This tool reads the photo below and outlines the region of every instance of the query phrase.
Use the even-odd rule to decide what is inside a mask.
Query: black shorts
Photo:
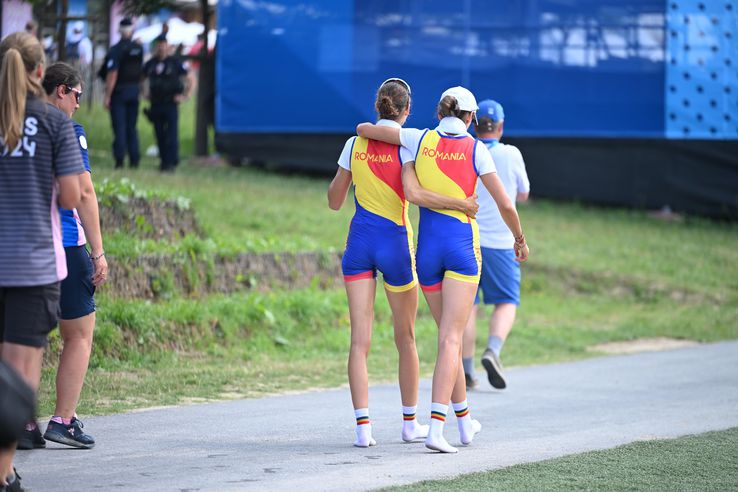
[[[28,287],[0,287],[0,339],[5,342],[34,347],[42,348],[46,346],[48,333],[57,325],[60,291],[59,282],[47,285]]]
[[[94,271],[92,262],[84,246],[64,247],[65,251],[68,275],[61,283],[60,316],[61,320],[70,320],[80,318],[94,312],[96,308],[94,298],[95,288],[91,281]]]

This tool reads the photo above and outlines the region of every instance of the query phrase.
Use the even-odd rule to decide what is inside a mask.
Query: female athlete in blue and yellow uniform
[[[408,202],[405,197],[401,175],[402,164],[412,159],[411,153],[397,145],[352,136],[346,143],[338,162],[339,168],[328,190],[329,207],[337,211],[344,204],[352,180],[354,185],[356,210],[351,223],[342,265],[349,306],[351,326],[351,345],[348,363],[348,373],[357,426],[355,445],[361,447],[373,445],[368,409],[368,388],[367,359],[371,339],[377,270],[382,272],[387,296],[393,315],[395,341],[399,354],[399,378],[403,409],[402,440],[411,441],[427,436],[428,426],[418,424],[415,416],[417,405],[419,370],[414,334],[414,325],[417,308],[417,280],[414,263],[412,228],[408,218]],[[399,130],[409,114],[410,89],[407,83],[399,79],[389,79],[379,87],[375,106],[380,119],[376,125]],[[464,211],[474,215],[477,209],[476,197],[453,198],[427,192],[419,198],[426,205]]]
[[[417,267],[419,281],[432,313],[439,327],[438,356],[433,378],[431,426],[426,442],[427,448],[450,453],[458,451],[444,439],[442,432],[450,399],[456,415],[462,444],[469,444],[482,425],[471,418],[467,402],[463,367],[461,363],[461,343],[464,327],[471,311],[480,276],[481,259],[478,228],[474,218],[454,210],[442,207],[428,207],[421,204],[420,215]],[[443,93],[437,109],[440,124],[435,130],[391,129],[369,124],[358,125],[357,132],[360,136],[400,145],[414,153],[414,162],[403,166],[402,179],[407,198],[414,203],[418,194],[428,190],[460,199],[474,195],[478,176],[495,200],[506,223],[516,237],[515,255],[519,261],[527,260],[528,250],[517,213],[496,173],[494,163],[487,149],[466,132],[478,107],[473,93],[461,87],[454,87]]]

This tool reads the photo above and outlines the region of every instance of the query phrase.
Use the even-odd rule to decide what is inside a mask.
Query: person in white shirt
[[[72,26],[72,30],[67,34],[66,43],[66,59],[69,63],[87,67],[92,63],[92,43],[89,37],[84,34],[84,30],[85,26],[83,21],[75,21]]]
[[[496,204],[486,189],[481,185],[478,189],[479,210],[477,217],[482,255],[482,268],[479,288],[482,292],[484,304],[494,304],[494,310],[490,321],[488,343],[482,357],[481,362],[487,373],[490,384],[497,389],[503,389],[507,386],[500,361],[501,349],[513,326],[520,297],[520,264],[515,258],[514,237],[504,222]],[[503,184],[507,195],[513,203],[528,200],[530,185],[521,153],[516,146],[500,143],[504,125],[504,109],[497,101],[486,100],[479,103],[478,119],[475,125],[476,135],[488,148],[497,167],[497,173]],[[477,309],[479,298],[478,294],[465,330],[463,342],[463,363],[467,387],[473,390],[478,384],[474,371],[474,361]]]

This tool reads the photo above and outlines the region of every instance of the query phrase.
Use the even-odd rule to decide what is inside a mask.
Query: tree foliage
[[[146,15],[155,13],[164,8],[173,9],[177,6],[176,0],[120,0],[122,10],[125,15],[135,16]],[[51,7],[56,8],[61,0],[25,0],[34,7],[43,7],[41,8]]]
[[[122,8],[123,12],[127,15],[136,16],[151,14],[155,13],[164,8],[172,9],[176,7],[176,1],[172,0],[121,0]]]

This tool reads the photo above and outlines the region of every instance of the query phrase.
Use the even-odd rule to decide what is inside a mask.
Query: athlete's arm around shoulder
[[[357,135],[361,137],[384,142],[396,145],[401,145],[400,136],[400,129],[386,126],[379,126],[372,123],[365,122],[357,125]]]
[[[476,193],[465,199],[452,198],[426,189],[422,187],[417,177],[414,161],[410,161],[403,164],[401,176],[406,199],[416,205],[428,208],[456,210],[461,212],[472,218],[475,217],[479,207]]]
[[[329,186],[327,194],[329,207],[333,210],[339,210],[345,202],[349,188],[352,182],[352,176],[350,163],[352,147],[356,137],[351,137],[346,142],[338,161],[338,168],[333,180]]]

